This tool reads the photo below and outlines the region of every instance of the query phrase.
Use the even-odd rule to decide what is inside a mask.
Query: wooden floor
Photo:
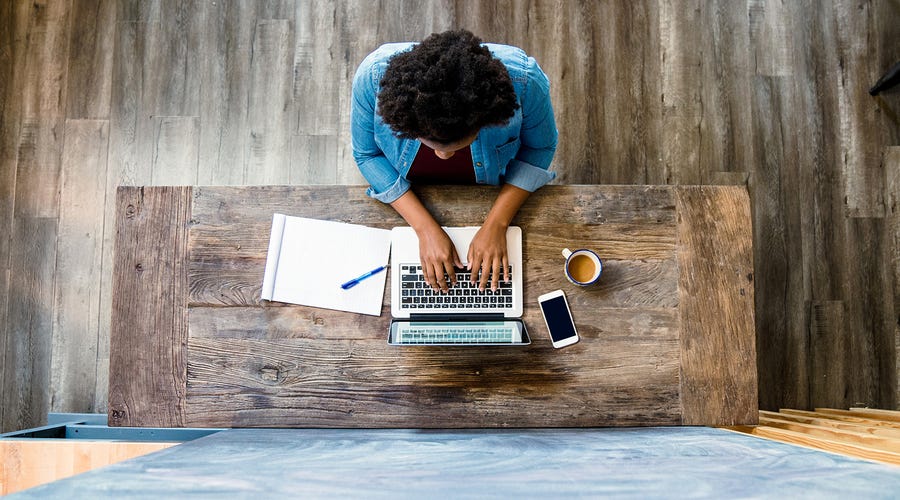
[[[872,98],[865,91],[900,55],[900,3],[896,0],[627,0],[341,1],[13,0],[0,3],[0,271],[0,431],[41,424],[48,412],[105,412],[107,403],[113,194],[116,185],[362,184],[348,150],[349,81],[358,62],[381,42],[419,39],[434,31],[465,26],[490,41],[519,45],[536,57],[550,78],[561,142],[553,166],[559,183],[746,184],[750,191],[754,223],[756,311],[761,409],[864,406],[897,407],[897,305],[900,293],[900,92]]]

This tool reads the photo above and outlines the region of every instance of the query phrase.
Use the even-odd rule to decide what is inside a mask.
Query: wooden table
[[[523,227],[525,320],[534,341],[528,348],[455,347],[401,348],[386,345],[386,332],[390,319],[389,290],[386,286],[382,316],[376,317],[260,301],[260,291],[273,212],[389,228],[404,223],[391,208],[366,197],[361,186],[304,187],[125,187],[118,189],[116,257],[111,340],[109,423],[114,426],[205,427],[544,427],[755,424],[757,420],[757,376],[753,311],[753,269],[749,199],[743,187],[609,186],[547,186],[532,195],[514,222]],[[429,187],[416,190],[440,223],[451,226],[476,225],[483,221],[498,190],[492,187]],[[566,291],[582,341],[563,350],[552,349],[536,303],[536,296],[559,287]],[[561,248],[594,248],[605,261],[600,284],[583,290],[564,280]]]

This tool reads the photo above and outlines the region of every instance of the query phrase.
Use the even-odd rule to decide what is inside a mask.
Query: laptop
[[[522,274],[522,233],[520,227],[508,227],[507,242],[511,281],[507,283],[500,277],[497,292],[491,291],[489,287],[483,292],[470,283],[469,270],[457,269],[457,284],[450,287],[448,293],[435,292],[425,283],[420,264],[418,236],[411,227],[394,227],[391,236],[391,312],[393,317],[390,328],[388,341],[390,345],[519,346],[529,345],[531,341],[521,317],[523,311]],[[479,228],[475,227],[445,228],[464,264],[470,242]]]

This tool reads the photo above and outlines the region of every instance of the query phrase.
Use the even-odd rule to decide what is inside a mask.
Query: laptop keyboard
[[[481,309],[512,309],[513,305],[512,274],[512,265],[509,269],[510,282],[504,281],[502,275],[498,283],[498,290],[495,292],[487,288],[483,291],[479,290],[477,284],[471,284],[471,272],[464,268],[456,268],[457,284],[450,286],[447,293],[435,292],[425,281],[420,265],[413,263],[400,265],[401,309],[407,310],[424,309],[466,310]]]
[[[399,344],[446,344],[469,343],[513,343],[516,332],[516,327],[504,326],[468,326],[419,325],[411,324],[399,330]]]

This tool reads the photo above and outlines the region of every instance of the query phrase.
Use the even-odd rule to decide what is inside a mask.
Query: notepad
[[[261,295],[262,299],[377,316],[381,314],[387,273],[383,272],[362,281],[348,291],[341,288],[340,284],[388,263],[392,233],[388,230],[352,224],[274,214]]]

